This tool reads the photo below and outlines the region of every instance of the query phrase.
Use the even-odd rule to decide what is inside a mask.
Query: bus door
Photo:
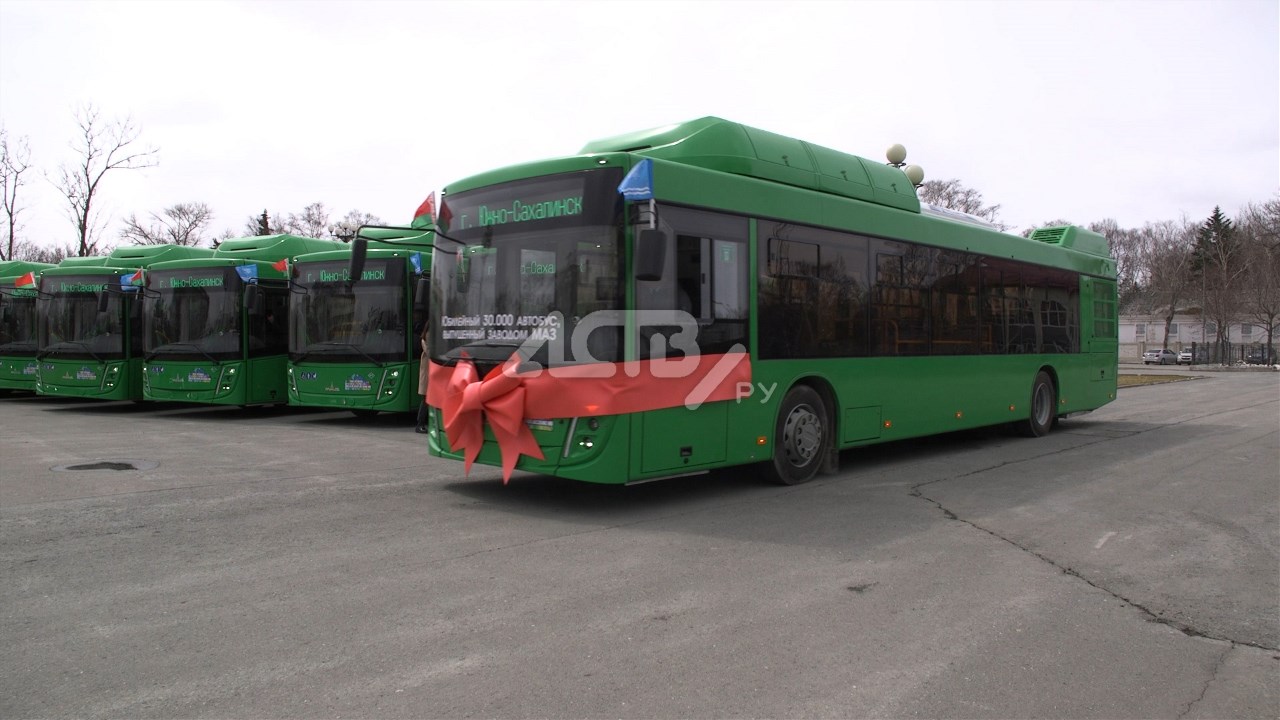
[[[675,360],[688,356],[747,351],[748,341],[747,219],[741,217],[662,206],[657,214],[666,245],[664,267],[658,280],[636,280],[636,307],[638,311],[637,352],[640,360]],[[726,460],[730,403],[706,403],[690,411],[681,398],[679,406],[643,413],[632,430],[634,446],[639,448],[640,473],[676,472]]]

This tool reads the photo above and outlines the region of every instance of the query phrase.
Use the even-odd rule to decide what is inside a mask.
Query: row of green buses
[[[56,265],[6,263],[0,266],[0,328],[0,390],[33,391],[42,395],[106,400],[171,401],[243,406],[289,404],[344,408],[360,413],[415,410],[420,399],[416,393],[420,348],[412,328],[424,321],[425,279],[430,260],[430,239],[424,232],[367,231],[401,238],[402,245],[371,250],[376,260],[358,281],[346,276],[351,248],[343,243],[288,235],[261,236],[224,241],[216,250],[169,245],[122,247],[103,257],[69,258]]]
[[[577,155],[496,169],[447,186],[437,217],[402,228],[362,228],[348,248],[291,250],[287,275],[249,245],[225,244],[208,258],[165,258],[128,277],[144,280],[136,295],[120,273],[122,258],[43,270],[39,284],[36,388],[44,393],[246,404],[281,402],[365,411],[409,409],[416,399],[418,327],[428,332],[428,449],[435,456],[502,467],[504,483],[515,469],[597,483],[634,483],[751,463],[781,484],[799,483],[836,468],[841,450],[983,426],[1008,425],[1031,437],[1047,434],[1061,418],[1095,409],[1115,399],[1117,383],[1116,263],[1104,237],[1075,226],[1041,228],[1025,239],[964,215],[923,204],[902,169],[714,117],[589,142]],[[287,311],[286,336],[268,329]]]
[[[21,261],[2,261],[0,265],[0,392],[16,390],[34,390],[37,369],[35,355],[38,348],[36,336],[36,302],[38,277],[53,264]]]
[[[943,432],[1007,424],[1029,436],[1045,435],[1062,417],[1095,409],[1115,399],[1117,383],[1116,263],[1103,236],[1072,226],[1039,229],[1027,239],[966,216],[923,204],[902,169],[718,118],[707,118],[590,142],[577,155],[501,168],[448,185],[440,205],[430,283],[429,450],[436,456],[503,467],[504,482],[514,469],[599,483],[640,482],[734,465],[755,464],[780,483],[799,483],[836,468],[841,450]],[[361,266],[357,240],[352,268]]]

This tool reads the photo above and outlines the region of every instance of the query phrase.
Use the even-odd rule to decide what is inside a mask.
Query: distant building
[[[1119,356],[1121,362],[1140,362],[1143,351],[1167,347],[1175,352],[1193,346],[1216,345],[1219,339],[1217,324],[1210,320],[1202,320],[1198,307],[1176,312],[1168,329],[1167,342],[1164,312],[1141,314],[1122,314],[1119,319]],[[1258,323],[1234,322],[1228,326],[1227,339],[1236,354],[1243,356],[1243,350],[1263,345],[1268,341],[1267,329]]]

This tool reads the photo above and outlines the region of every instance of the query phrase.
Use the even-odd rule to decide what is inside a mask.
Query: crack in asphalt
[[[1228,656],[1235,648],[1235,644],[1231,643],[1218,658],[1210,672],[1210,675],[1202,687],[1198,697],[1188,702],[1183,711],[1176,716],[1178,720],[1186,716],[1203,700],[1207,693],[1209,688],[1217,679],[1218,675]]]
[[[919,498],[933,505],[949,519],[960,522],[1000,540],[1070,576],[1077,578],[1091,587],[1103,592],[1137,609],[1151,621],[1171,627],[1190,637],[1198,637],[1229,644],[1233,647],[1239,645],[1274,652],[1280,651],[1280,647],[1274,647],[1254,642],[1215,635],[1197,628],[1191,624],[1167,617],[1124,595],[1092,580],[1078,571],[997,532],[958,515],[939,501],[924,494],[922,488],[939,483],[970,477],[1004,467],[1040,460],[1046,457],[1073,451],[1112,440],[1108,438],[1056,450],[1033,457],[1011,462],[1004,462],[949,477],[940,478],[916,484],[910,488],[909,495]],[[1166,426],[1159,426],[1148,430],[1141,430],[1134,433],[1149,432]]]
[[[1188,636],[1228,643],[1229,647],[1220,659],[1209,682],[1213,681],[1227,654],[1238,645],[1274,652],[1280,651],[1280,647],[1275,647],[1253,642],[1217,636],[1201,630],[1190,624],[1167,618],[1139,603],[1086,577],[1081,573],[994,531],[963,518],[937,500],[923,494],[922,488],[932,485],[982,474],[1004,467],[1035,461],[1098,444],[1217,416],[1237,412],[1242,409],[1270,404],[1272,400],[1266,399],[1249,405],[1204,413],[1172,422],[1124,433],[1115,437],[1102,437],[1093,441],[1015,461],[1006,461],[953,476],[940,478],[916,484],[910,488],[909,494],[932,504],[949,519],[961,522],[1004,542],[1101,591],[1137,609],[1151,621],[1171,627]],[[1253,438],[1244,443],[1257,441]]]

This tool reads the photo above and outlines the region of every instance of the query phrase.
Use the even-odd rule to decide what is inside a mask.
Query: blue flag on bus
[[[646,158],[631,169],[618,187],[618,192],[623,195],[626,200],[649,200],[654,198],[652,183],[652,159]]]
[[[143,270],[139,268],[136,272],[130,273],[126,273],[120,276],[120,281],[121,289],[127,291],[136,291],[142,285],[143,279]]]
[[[416,252],[410,254],[409,259],[414,269],[414,273],[420,275],[423,273],[421,254]]]
[[[255,263],[247,265],[236,266],[236,271],[242,281],[247,283],[256,281],[258,277],[258,269]]]

